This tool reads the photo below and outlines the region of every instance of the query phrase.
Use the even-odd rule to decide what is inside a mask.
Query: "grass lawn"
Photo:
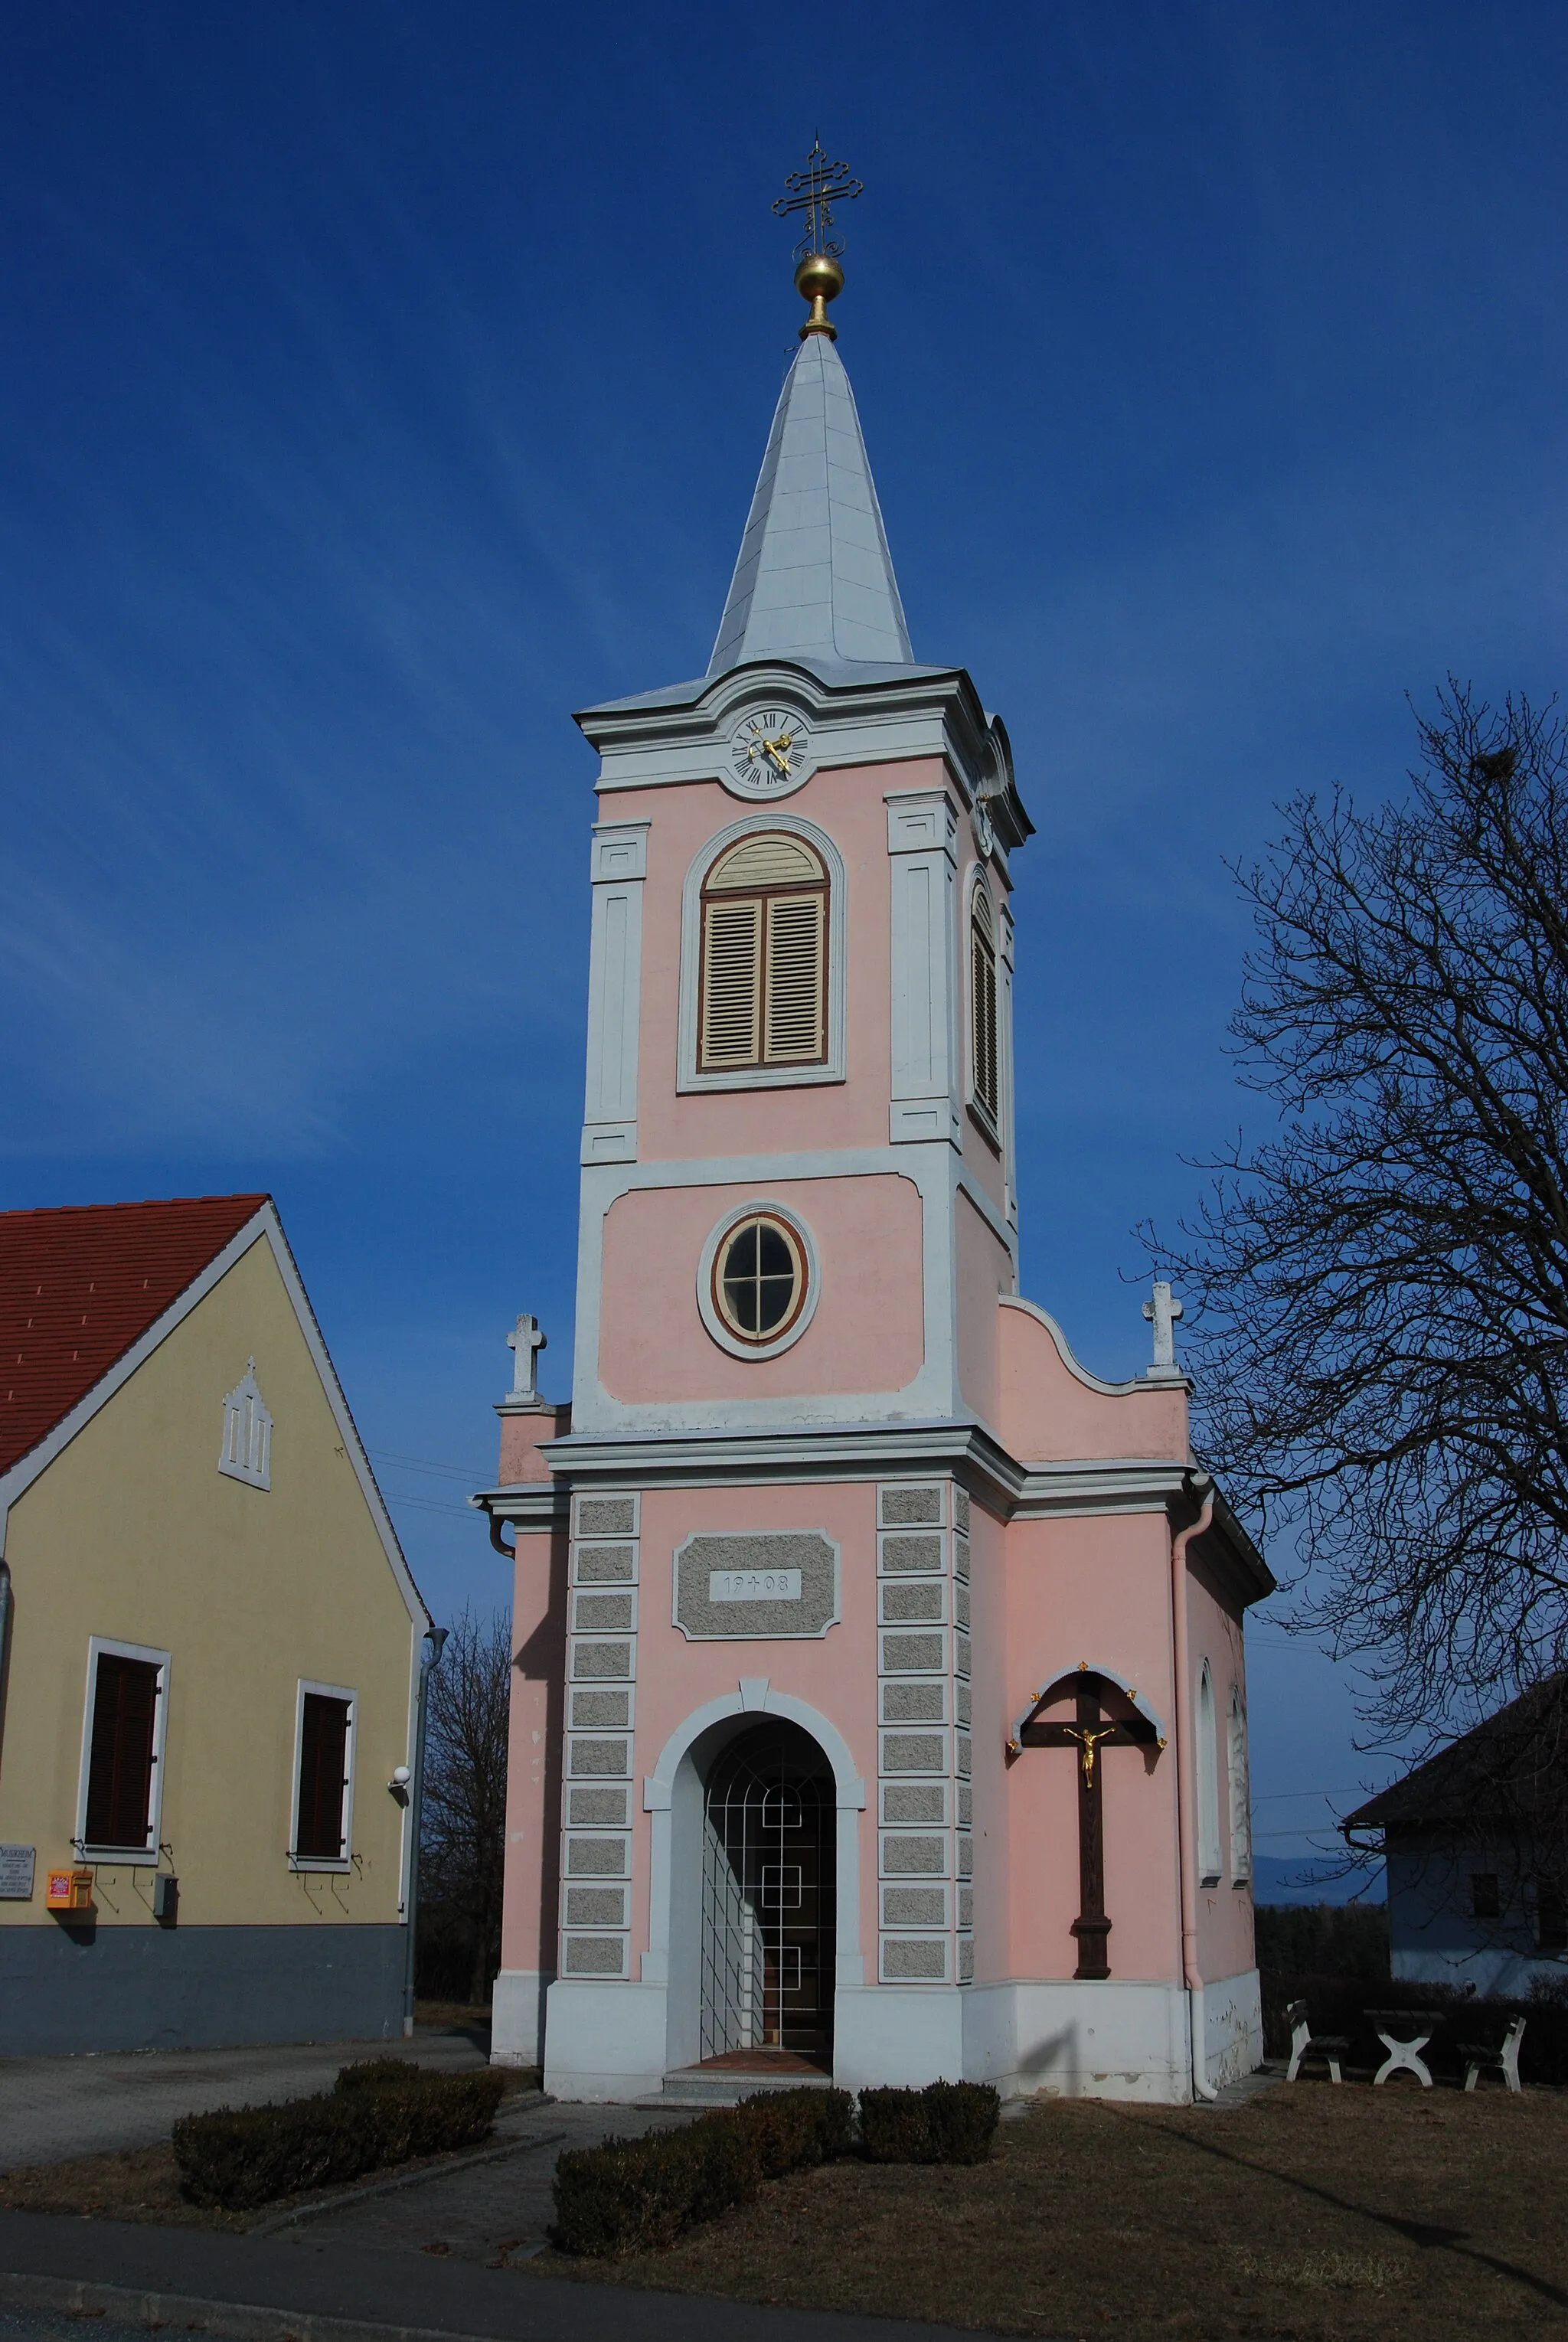
[[[1155,2342],[1155,2337],[1301,2337],[1301,2342],[1500,2342],[1568,2327],[1568,2093],[1435,2090],[1311,2084],[1275,2087],[1235,2110],[1210,2111],[1044,2102],[1001,2128],[991,2162],[973,2169],[875,2167],[851,2160],[771,2185],[759,2201],[659,2252],[606,2263],[546,2254],[526,2265],[531,2273],[820,2308],[920,2318],[1010,2335],[1087,2337],[1087,2342]]]

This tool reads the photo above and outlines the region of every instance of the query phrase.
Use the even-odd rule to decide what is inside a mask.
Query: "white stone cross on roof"
[[[534,1317],[527,1313],[520,1313],[514,1328],[505,1337],[507,1346],[514,1351],[514,1384],[505,1404],[514,1406],[541,1407],[545,1405],[536,1386],[537,1353],[547,1346],[547,1338]]]
[[[1183,1316],[1183,1304],[1174,1296],[1169,1282],[1155,1280],[1153,1285],[1153,1298],[1143,1305],[1143,1316],[1154,1326],[1154,1356],[1150,1373],[1169,1375],[1180,1372],[1175,1356],[1174,1323]]]

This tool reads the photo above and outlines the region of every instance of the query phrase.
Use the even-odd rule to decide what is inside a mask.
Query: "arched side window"
[[[1231,1864],[1231,1877],[1237,1882],[1250,1881],[1252,1873],[1249,1789],[1245,1721],[1239,1685],[1232,1685],[1227,1722],[1227,1743]]]
[[[1000,1081],[998,1024],[997,944],[994,914],[984,884],[976,883],[971,894],[970,956],[971,1086],[974,1098],[995,1135],[999,1130]]]
[[[798,835],[766,832],[745,837],[717,856],[702,886],[697,1064],[704,1073],[822,1065],[827,1055],[828,876],[820,856]]]
[[[1198,1865],[1202,1885],[1217,1885],[1222,1875],[1221,1825],[1218,1771],[1217,1721],[1213,1679],[1209,1663],[1205,1658],[1201,1671],[1196,1716],[1196,1775],[1198,1814]]]

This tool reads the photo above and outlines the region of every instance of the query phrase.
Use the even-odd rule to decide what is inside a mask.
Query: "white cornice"
[[[1016,794],[1005,730],[984,710],[966,671],[957,667],[883,671],[875,683],[826,684],[804,666],[771,660],[728,670],[674,703],[601,707],[580,712],[576,719],[602,758],[598,789],[623,790],[720,779],[727,763],[729,735],[744,708],[758,701],[796,706],[811,728],[811,754],[815,770],[940,757],[950,768],[968,806],[984,796],[1003,846],[1019,846],[1033,830]]]

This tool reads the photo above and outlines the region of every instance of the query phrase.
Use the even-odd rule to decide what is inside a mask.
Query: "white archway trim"
[[[669,1808],[676,1768],[691,1746],[713,1725],[741,1714],[768,1714],[794,1722],[817,1741],[833,1767],[835,1782],[835,1806],[841,1810],[864,1810],[867,1802],[865,1782],[856,1772],[848,1746],[831,1722],[805,1702],[773,1688],[768,1678],[741,1678],[735,1693],[720,1696],[694,1710],[667,1739],[654,1771],[644,1778],[644,1807],[650,1812]]]
[[[860,1872],[857,1816],[867,1805],[866,1786],[842,1736],[827,1718],[803,1700],[774,1689],[768,1678],[741,1678],[734,1692],[720,1696],[694,1709],[667,1738],[653,1772],[644,1777],[643,1805],[651,1816],[649,1947],[640,1964],[643,1982],[668,1983],[672,1893],[671,1812],[677,1769],[695,1741],[713,1726],[737,1716],[767,1714],[796,1724],[818,1743],[834,1771],[837,1816],[836,1854],[837,1983],[857,1986],[864,1978],[860,1947]]]
[[[1166,1746],[1168,1736],[1165,1726],[1150,1701],[1123,1673],[1102,1662],[1079,1659],[1041,1674],[1038,1687],[1010,1729],[1006,1745],[1009,1754],[1015,1754],[1022,1746],[1021,1733],[1047,1691],[1056,1684],[1084,1672],[1095,1673],[1122,1690],[1145,1721],[1154,1726],[1159,1747]]]

